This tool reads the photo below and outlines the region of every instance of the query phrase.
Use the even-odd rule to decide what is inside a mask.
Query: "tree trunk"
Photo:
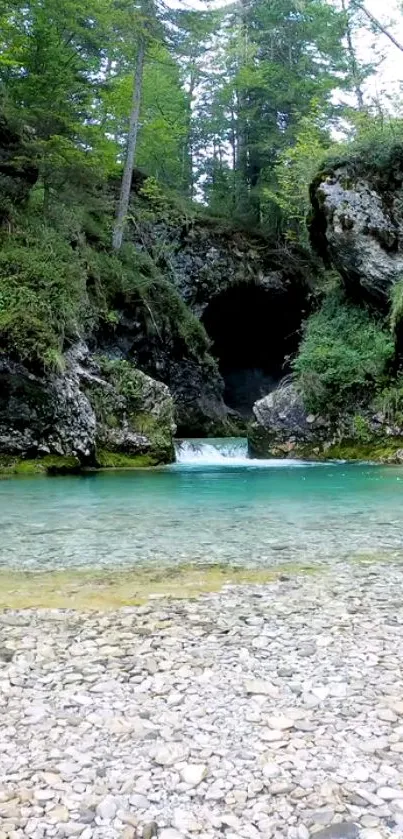
[[[132,178],[138,134],[142,87],[145,56],[145,37],[140,38],[134,77],[133,95],[128,137],[126,158],[120,193],[117,215],[113,233],[113,249],[120,250],[122,244],[129,204]]]
[[[342,7],[343,11],[346,15],[347,23],[346,33],[347,41],[347,49],[349,57],[350,72],[357,100],[358,110],[361,112],[365,111],[364,97],[360,82],[359,73],[355,49],[354,48],[352,33],[350,24],[350,20],[348,16],[348,11],[345,0],[342,0]]]

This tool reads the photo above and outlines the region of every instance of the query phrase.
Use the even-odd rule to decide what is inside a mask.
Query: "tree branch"
[[[402,53],[403,51],[403,44],[398,41],[395,37],[366,7],[360,0],[353,0],[355,1],[351,4],[363,12],[379,31],[383,33]]]

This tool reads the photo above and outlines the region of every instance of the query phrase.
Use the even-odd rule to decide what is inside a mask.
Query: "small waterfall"
[[[175,444],[176,454],[176,463],[173,468],[186,468],[184,469],[211,467],[236,467],[263,468],[286,468],[305,465],[310,465],[300,460],[288,459],[256,459],[248,457],[248,446],[246,438],[195,438],[177,440]]]
[[[251,462],[248,457],[247,444],[246,438],[211,438],[207,439],[192,439],[178,440],[176,443],[176,459],[177,463],[182,464],[200,466],[212,466],[216,465],[239,466],[250,464]]]

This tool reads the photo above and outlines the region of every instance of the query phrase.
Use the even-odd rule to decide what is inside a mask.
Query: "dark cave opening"
[[[212,353],[218,360],[219,368],[225,384],[225,401],[228,406],[246,418],[252,415],[252,408],[255,401],[270,392],[290,370],[289,360],[299,346],[301,322],[304,316],[305,297],[286,290],[266,289],[258,285],[244,283],[230,287],[213,298],[203,314],[202,321],[207,332],[212,341]]]

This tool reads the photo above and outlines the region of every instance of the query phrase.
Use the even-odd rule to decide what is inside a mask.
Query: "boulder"
[[[0,454],[29,458],[51,454],[76,457],[82,462],[93,460],[95,449],[95,437],[96,419],[91,405],[80,389],[80,384],[76,369],[67,359],[65,373],[43,377],[35,375],[21,364],[18,364],[3,356],[0,360]]]
[[[248,438],[249,453],[252,457],[263,458],[276,458],[299,457],[314,459],[353,459],[400,463],[402,458],[403,428],[399,425],[392,423],[387,415],[379,411],[371,403],[358,414],[347,413],[331,418],[312,414],[305,409],[299,387],[287,377],[277,388],[253,405],[254,421],[249,425]]]
[[[90,353],[86,344],[80,342],[64,354],[64,371],[43,376],[36,375],[23,366],[3,356],[0,360],[0,455],[22,458],[39,458],[46,455],[73,456],[82,464],[95,465],[98,461],[98,452],[131,455],[148,455],[152,462],[168,462],[174,458],[172,437],[175,430],[172,399],[166,385],[157,382],[128,363],[97,358]],[[113,465],[109,459],[105,465]]]
[[[341,275],[350,293],[357,298],[370,298],[377,302],[387,302],[392,285],[403,277],[403,146],[395,146],[381,165],[370,164],[364,159],[351,158],[328,166],[318,175],[311,186],[311,197],[313,210],[310,222],[311,239],[314,246],[327,263],[332,264]]]
[[[285,379],[278,387],[266,396],[255,403],[253,410],[255,419],[250,428],[249,437],[249,448],[251,456],[260,457],[290,457],[301,444],[315,445],[320,441],[325,440],[329,433],[329,425],[322,417],[318,417],[308,413],[304,406],[301,394],[293,381]]]

